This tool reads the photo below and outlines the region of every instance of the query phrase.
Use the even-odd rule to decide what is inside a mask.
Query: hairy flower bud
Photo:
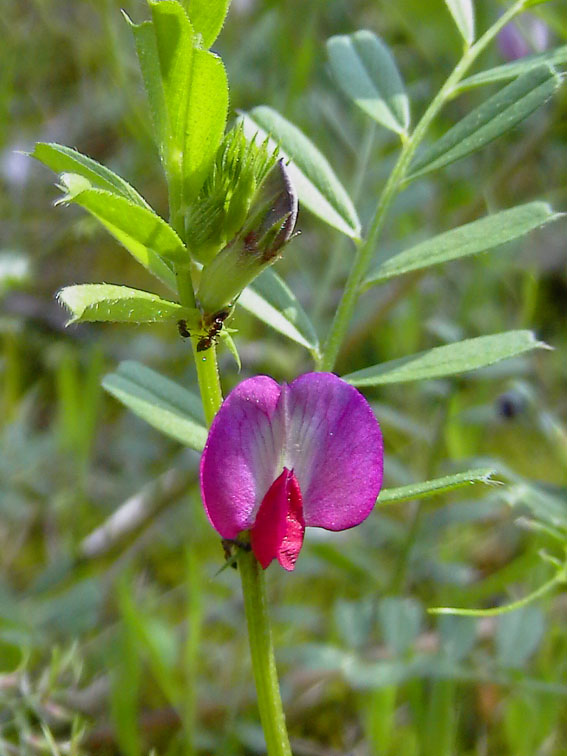
[[[203,269],[197,296],[201,307],[205,313],[217,311],[236,299],[244,288],[280,256],[280,251],[292,236],[297,219],[298,207],[297,196],[282,159],[280,160],[268,175],[254,199],[247,221],[234,239],[207,265]]]
[[[240,230],[248,217],[253,200],[276,161],[275,152],[268,149],[268,141],[258,144],[255,140],[249,141],[245,137],[241,123],[227,133],[219,149],[210,173],[198,196],[189,209],[186,218],[186,238],[191,254],[201,263],[207,265]]]

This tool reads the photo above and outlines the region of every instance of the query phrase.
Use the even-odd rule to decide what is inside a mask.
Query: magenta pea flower
[[[299,377],[289,384],[279,384],[266,375],[246,379],[228,395],[212,423],[201,461],[200,479],[203,502],[210,522],[223,538],[234,540],[244,531],[250,531],[251,549],[264,569],[276,558],[285,570],[293,570],[302,545],[306,525],[336,531],[345,530],[361,523],[371,512],[381,487],[383,474],[383,443],[379,425],[367,401],[357,389],[331,373],[309,373]]]

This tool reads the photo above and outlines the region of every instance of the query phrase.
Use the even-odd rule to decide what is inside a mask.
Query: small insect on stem
[[[217,340],[218,335],[222,329],[224,322],[228,317],[231,312],[228,310],[221,310],[208,318],[210,324],[209,328],[205,336],[202,337],[197,344],[196,351],[199,352],[209,349]]]
[[[177,324],[180,335],[184,338],[188,338],[192,335],[191,334],[187,327],[187,324],[186,320],[180,319]]]
[[[209,349],[217,340],[218,335],[230,313],[230,309],[225,309],[217,312],[212,315],[204,317],[204,327],[207,329],[205,334],[201,336],[197,344],[196,351],[199,352]],[[177,322],[178,331],[183,338],[188,338],[192,335],[188,328],[186,320],[182,319]]]

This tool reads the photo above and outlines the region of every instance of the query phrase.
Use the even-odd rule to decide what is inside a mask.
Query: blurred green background
[[[187,346],[172,326],[136,327],[92,325],[64,328],[65,317],[53,296],[65,284],[101,281],[147,288],[146,273],[78,207],[52,208],[58,193],[49,172],[22,154],[38,140],[65,143],[108,165],[132,183],[162,215],[167,212],[167,199],[129,28],[119,12],[122,7],[137,22],[147,16],[143,0],[3,0],[0,18],[0,442],[0,754],[216,754],[227,756],[263,753],[237,575],[231,569],[215,575],[224,562],[220,545],[201,508],[197,483],[198,455],[159,435],[102,392],[100,378],[124,359],[136,359],[189,386],[196,383]],[[425,502],[378,508],[361,528],[343,533],[310,532],[294,574],[272,567],[267,574],[283,693],[295,756],[559,756],[567,752],[567,604],[565,592],[498,619],[432,618],[424,614],[428,605],[493,606],[532,592],[551,575],[537,552],[558,550],[551,539],[518,526],[519,515],[555,506],[567,521],[566,420],[567,405],[565,223],[560,222],[494,253],[397,280],[363,296],[336,371],[350,371],[449,341],[515,328],[531,328],[554,348],[462,378],[367,391],[383,428],[386,446],[386,484],[393,487],[481,464],[497,468],[506,487],[477,486]],[[462,45],[443,1],[235,0],[215,49],[225,60],[231,88],[231,113],[268,103],[302,128],[329,159],[355,200],[363,222],[368,219],[398,151],[396,136],[373,126],[332,85],[324,45],[330,35],[371,28],[389,44],[408,86],[414,118],[421,113],[458,60]],[[564,87],[557,98],[486,150],[412,186],[397,200],[382,242],[389,253],[495,210],[539,198],[567,211],[565,123],[567,100]],[[330,229],[302,212],[298,226],[302,232],[277,267],[324,335],[337,304],[352,248]],[[282,381],[312,368],[306,353],[241,311],[233,321],[244,370],[239,375],[229,354],[220,352],[225,391],[248,375],[265,372]],[[104,553],[89,535],[120,507],[140,522]],[[433,127],[439,135],[492,92],[479,88],[453,101]],[[535,9],[550,26],[550,46],[566,43],[567,3],[552,2]],[[505,6],[490,0],[476,2],[479,29],[487,28]],[[475,70],[504,62],[494,45]]]

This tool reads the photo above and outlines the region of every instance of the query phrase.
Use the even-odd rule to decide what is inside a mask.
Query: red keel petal
[[[264,569],[276,558],[284,569],[289,571],[293,570],[303,542],[305,527],[301,493],[299,484],[293,472],[284,467],[282,474],[275,480],[264,497],[258,511],[254,525],[251,531],[251,543],[253,552]]]

